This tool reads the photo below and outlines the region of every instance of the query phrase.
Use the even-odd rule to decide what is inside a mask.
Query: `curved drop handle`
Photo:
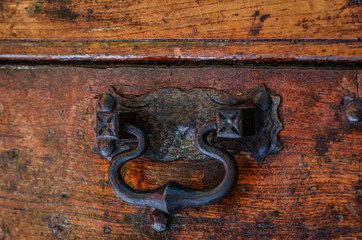
[[[270,94],[264,85],[260,85],[248,94],[240,96],[233,96],[218,90],[197,88],[186,90],[171,88],[159,90],[145,95],[130,99],[119,95],[112,87],[98,99],[96,131],[96,145],[93,151],[112,161],[109,168],[109,183],[117,195],[125,201],[133,205],[155,208],[157,213],[152,213],[155,220],[154,229],[159,232],[166,228],[167,222],[165,213],[174,213],[189,207],[199,207],[219,202],[230,194],[237,180],[238,174],[238,168],[233,156],[245,152],[250,152],[258,163],[262,163],[266,156],[279,151],[282,147],[277,138],[278,132],[282,129],[282,125],[278,118],[277,111],[281,98]],[[201,159],[205,156],[215,159],[223,164],[225,171],[225,176],[219,185],[209,190],[195,190],[172,181],[167,184],[152,190],[137,190],[127,185],[120,173],[123,164],[138,157],[143,154],[152,159],[157,159],[163,161],[170,161],[183,157],[191,159]],[[136,138],[128,138],[130,134]]]
[[[238,174],[237,166],[235,160],[231,155],[224,151],[208,144],[206,139],[209,134],[217,129],[216,123],[211,122],[203,125],[198,129],[196,137],[197,148],[204,154],[221,162],[225,168],[225,176],[221,183],[213,189],[209,190],[194,190],[172,181],[165,185],[155,189],[146,191],[136,190],[127,185],[121,176],[120,171],[124,163],[140,156],[146,148],[147,144],[146,136],[141,129],[129,123],[125,123],[123,130],[128,133],[134,135],[138,140],[137,146],[134,150],[126,151],[115,156],[112,160],[109,170],[109,177],[111,186],[118,196],[128,203],[139,206],[155,208],[167,213],[174,213],[185,208],[194,207],[200,207],[218,202],[225,198],[232,190],[236,182]]]

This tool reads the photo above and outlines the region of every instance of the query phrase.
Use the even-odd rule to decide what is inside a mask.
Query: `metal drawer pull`
[[[133,205],[158,209],[157,215],[164,214],[163,218],[155,217],[154,229],[159,232],[166,228],[166,214],[173,214],[185,208],[206,206],[220,201],[230,194],[237,180],[238,174],[238,167],[233,156],[242,152],[251,152],[258,163],[262,163],[266,156],[280,150],[281,146],[277,139],[277,135],[282,126],[277,116],[277,108],[280,102],[280,97],[270,95],[266,90],[263,84],[245,96],[232,96],[223,92],[211,89],[192,89],[183,91],[178,89],[162,89],[137,98],[128,99],[118,95],[112,87],[98,100],[97,121],[97,143],[94,151],[111,160],[109,171],[110,184],[117,195],[125,201]],[[195,190],[172,181],[165,185],[152,190],[145,191],[133,189],[122,179],[121,170],[123,164],[142,155],[158,160],[171,161],[183,157],[191,159],[202,159],[206,160],[215,159],[223,164],[225,171],[225,176],[219,185],[210,190]]]

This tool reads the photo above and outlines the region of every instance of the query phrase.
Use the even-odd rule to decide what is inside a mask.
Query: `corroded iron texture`
[[[264,157],[281,149],[281,146],[278,141],[276,136],[281,127],[280,123],[277,116],[277,108],[281,98],[266,93],[264,85],[260,85],[259,87],[247,95],[241,96],[232,96],[224,92],[212,89],[200,88],[196,88],[188,90],[174,89],[162,89],[140,97],[130,99],[123,97],[117,94],[112,87],[107,91],[107,95],[111,96],[115,99],[116,105],[112,110],[115,112],[132,112],[137,113],[137,126],[144,130],[148,137],[149,143],[145,155],[156,160],[171,161],[183,157],[193,160],[198,160],[206,158],[196,147],[195,137],[197,128],[207,122],[217,120],[216,112],[219,110],[239,109],[249,115],[248,111],[255,111],[255,121],[244,115],[244,130],[246,135],[241,138],[232,139],[224,138],[219,138],[215,135],[212,136],[211,142],[221,147],[228,143],[228,147],[235,154],[242,152],[252,152],[257,161],[261,163]],[[268,147],[260,152],[258,147],[262,142],[267,142]],[[99,139],[102,136],[97,135]]]
[[[226,93],[211,89],[193,89],[189,90],[171,89],[164,89],[139,97],[131,99],[125,98],[118,94],[111,88],[98,100],[97,127],[97,144],[94,152],[99,153],[111,160],[109,171],[110,184],[118,196],[130,204],[158,209],[165,213],[175,213],[185,208],[203,206],[219,202],[231,193],[238,176],[238,168],[232,154],[239,154],[245,151],[252,153],[257,162],[261,163],[266,156],[282,148],[276,137],[282,126],[277,117],[277,108],[280,102],[280,97],[270,95],[262,84],[256,89],[246,96],[232,96]],[[191,159],[215,159],[224,165],[225,175],[221,183],[212,190],[196,190],[182,185],[176,182],[171,182],[155,189],[142,191],[134,189],[127,185],[122,178],[120,171],[123,165],[127,162],[144,154],[155,160],[171,161],[183,157]],[[156,222],[155,226],[162,225]]]

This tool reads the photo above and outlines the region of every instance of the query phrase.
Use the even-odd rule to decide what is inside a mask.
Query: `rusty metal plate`
[[[215,133],[209,140],[213,144],[220,147],[227,145],[227,150],[233,154],[239,154],[243,152],[252,152],[258,162],[262,162],[265,156],[280,150],[281,146],[277,139],[277,133],[281,130],[282,126],[277,116],[277,108],[280,102],[280,97],[268,94],[263,84],[247,95],[241,96],[233,96],[224,92],[212,89],[202,88],[197,88],[185,90],[172,88],[158,90],[148,94],[134,98],[126,98],[120,94],[116,93],[113,88],[109,88],[107,93],[114,101],[113,112],[131,112],[137,114],[137,125],[143,129],[148,137],[148,146],[145,155],[155,160],[171,161],[183,157],[193,160],[198,160],[208,158],[197,149],[195,141],[195,137],[197,129],[206,122],[218,120],[217,114],[219,110],[227,111],[234,110],[238,110],[246,112],[250,109],[255,109],[255,119],[249,119],[249,127],[244,125],[244,130],[247,134],[246,136],[230,138],[223,138],[223,136]],[[255,133],[253,136],[248,132]],[[102,138],[101,134],[97,138]]]

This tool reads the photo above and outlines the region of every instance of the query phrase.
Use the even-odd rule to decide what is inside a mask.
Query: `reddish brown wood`
[[[82,60],[86,59],[99,60],[138,60],[142,59],[165,60],[191,59],[196,60],[235,60],[240,61],[251,60],[266,61],[271,60],[290,61],[294,60],[327,61],[361,61],[361,50],[362,8],[359,0],[267,0],[240,1],[228,0],[218,1],[214,0],[200,1],[196,0],[162,1],[138,0],[113,1],[101,0],[94,1],[84,0],[77,1],[73,0],[45,1],[31,0],[15,1],[3,0],[0,7],[0,59],[43,60]]]
[[[110,42],[59,42],[49,41],[43,42],[15,41],[4,41],[0,42],[0,60],[10,61],[13,60],[32,61],[36,60],[47,61],[142,61],[150,60],[155,61],[177,61],[181,60],[196,61],[257,61],[264,62],[287,61],[311,62],[315,61],[334,62],[352,62],[361,63],[362,50],[360,42],[342,42],[316,41],[310,42],[289,40],[283,41],[278,41],[274,40],[268,41],[228,41],[224,42],[203,40],[194,42],[186,41],[174,41],[160,41]]]
[[[362,237],[361,218],[361,168],[362,144],[361,125],[348,123],[340,104],[342,97],[360,94],[358,70],[268,69],[218,68],[104,68],[3,66],[0,70],[0,193],[0,235],[7,239],[132,239],[315,239],[358,239]],[[110,86],[116,87],[120,93],[131,95],[143,94],[164,87],[209,87],[224,90],[234,94],[247,93],[261,83],[265,84],[271,92],[281,96],[280,117],[285,127],[280,133],[280,139],[284,147],[282,151],[267,158],[263,165],[259,165],[249,156],[241,156],[237,158],[240,173],[237,185],[231,196],[220,203],[206,207],[184,210],[174,217],[169,230],[160,234],[152,233],[147,218],[147,209],[131,206],[115,196],[107,181],[108,162],[90,151],[95,143],[93,98],[106,90]],[[196,164],[184,159],[168,165],[146,161],[129,162],[123,171],[131,185],[144,189],[155,187],[173,178],[187,185],[194,184],[201,188],[212,187],[219,182],[222,171],[219,166],[210,162]]]
[[[359,1],[353,0],[308,1],[274,0],[235,1],[231,0],[219,1],[212,0],[198,1],[183,0],[179,1],[152,1],[148,0],[132,1],[109,1],[105,0],[93,1],[77,1],[71,0],[49,1],[25,0],[18,2],[7,0],[2,2],[1,14],[2,25],[0,37],[4,39],[52,39],[95,40],[162,39],[246,39],[250,38],[263,39],[278,39],[282,38],[297,39],[303,38],[316,39],[355,39],[360,35],[361,25],[361,7]]]

